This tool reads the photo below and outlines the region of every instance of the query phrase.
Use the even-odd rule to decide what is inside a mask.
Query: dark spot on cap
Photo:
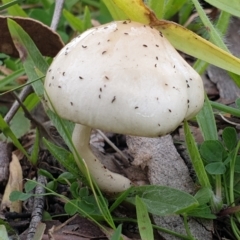
[[[106,51],[104,51],[103,50],[102,55],[106,53]]]
[[[79,79],[83,80],[82,79],[84,78],[80,76],[79,75]]]
[[[138,109],[140,107],[136,106],[135,109]]]
[[[71,106],[73,106],[73,102],[70,102]]]
[[[160,46],[156,44],[155,46],[158,47]]]
[[[128,35],[128,33],[123,33],[126,35]]]
[[[172,112],[171,109],[168,109],[169,112]]]
[[[112,104],[116,99],[116,97],[114,96],[111,102]]]
[[[99,92],[102,92],[102,88],[98,89],[101,91]]]
[[[65,76],[65,72],[63,72],[62,75]]]
[[[190,102],[188,98],[187,101],[188,104]]]
[[[61,88],[61,86],[58,86],[58,88]]]
[[[49,83],[49,88],[51,85],[51,83]]]
[[[127,24],[127,21],[124,21],[123,24]]]
[[[158,60],[158,57],[156,55],[156,60]]]
[[[143,44],[143,47],[147,47],[147,45],[145,44]]]
[[[83,45],[82,45],[82,48],[87,48],[86,44],[85,46]]]
[[[101,95],[97,96],[100,98],[98,99],[101,99]]]
[[[187,88],[190,88],[190,86],[191,85],[187,84]]]
[[[110,79],[106,76],[105,75],[105,79],[109,80]]]
[[[163,35],[161,31],[159,31],[160,36],[163,37]]]
[[[52,79],[54,79],[54,76],[52,76]]]
[[[49,69],[48,72],[51,72],[52,70],[53,69]]]
[[[157,64],[153,65],[156,67],[157,67]]]

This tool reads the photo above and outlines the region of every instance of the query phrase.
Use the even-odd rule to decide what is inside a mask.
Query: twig
[[[20,106],[19,102],[18,101],[14,101],[14,102],[7,114],[5,115],[4,120],[8,123],[10,122],[18,110]],[[22,102],[26,99],[29,94],[33,92],[33,90],[31,86],[32,85],[27,85],[27,86],[23,88],[23,89],[19,95],[19,100]]]
[[[125,164],[128,164],[129,162],[129,160],[117,146],[105,135],[102,131],[97,129],[97,131],[110,146],[118,153],[119,153],[120,156],[126,161]]]
[[[46,193],[45,192],[44,186],[46,185],[46,179],[44,176],[40,175],[37,180],[39,184],[36,186],[35,193],[37,195],[34,200],[34,206],[31,218],[31,220],[27,236],[27,240],[32,240],[35,234],[37,226],[41,221],[42,219],[42,215],[44,207],[44,197],[42,194]]]
[[[56,31],[60,18],[64,2],[64,0],[56,0],[54,12],[53,18],[52,19],[51,26],[50,26],[52,30]]]

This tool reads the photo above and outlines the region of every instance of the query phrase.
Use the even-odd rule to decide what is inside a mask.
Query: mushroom
[[[168,134],[179,126],[184,119],[189,119],[196,115],[203,106],[204,98],[203,84],[200,76],[179,54],[168,41],[161,32],[149,26],[140,23],[128,21],[117,21],[88,30],[74,39],[62,49],[53,61],[46,75],[45,84],[46,95],[51,109],[51,103],[60,117],[67,119],[76,123],[72,138],[74,144],[79,154],[85,161],[93,178],[101,189],[106,192],[113,193],[124,191],[131,186],[131,182],[128,178],[110,171],[92,154],[89,144],[89,140],[92,128],[100,129],[105,131],[123,134],[150,137],[156,137]]]

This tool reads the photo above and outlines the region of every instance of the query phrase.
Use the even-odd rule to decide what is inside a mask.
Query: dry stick
[[[5,116],[4,119],[7,122],[5,123],[9,123],[12,119],[18,110],[20,106],[19,102],[16,99],[8,112]],[[32,85],[27,85],[27,86],[23,88],[23,89],[19,95],[19,100],[22,102],[26,99],[29,94],[33,92],[33,90],[31,86]]]
[[[35,196],[34,201],[34,206],[33,211],[31,216],[31,220],[27,236],[27,240],[31,240],[33,239],[38,225],[41,221],[42,219],[42,215],[44,207],[44,198],[43,194],[45,193],[45,189],[46,188],[42,187],[46,185],[46,179],[44,176],[40,175],[39,174],[37,181],[39,184],[37,185],[35,189],[35,194],[38,196]]]

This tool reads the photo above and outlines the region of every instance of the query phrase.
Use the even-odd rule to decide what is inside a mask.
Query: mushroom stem
[[[76,124],[73,132],[72,139],[74,145],[79,154],[85,161],[91,175],[94,179],[96,183],[102,191],[112,193],[116,193],[121,192],[127,189],[131,186],[131,181],[127,178],[119,174],[109,171],[97,158],[92,152],[90,148],[90,142],[91,128],[80,124]]]

